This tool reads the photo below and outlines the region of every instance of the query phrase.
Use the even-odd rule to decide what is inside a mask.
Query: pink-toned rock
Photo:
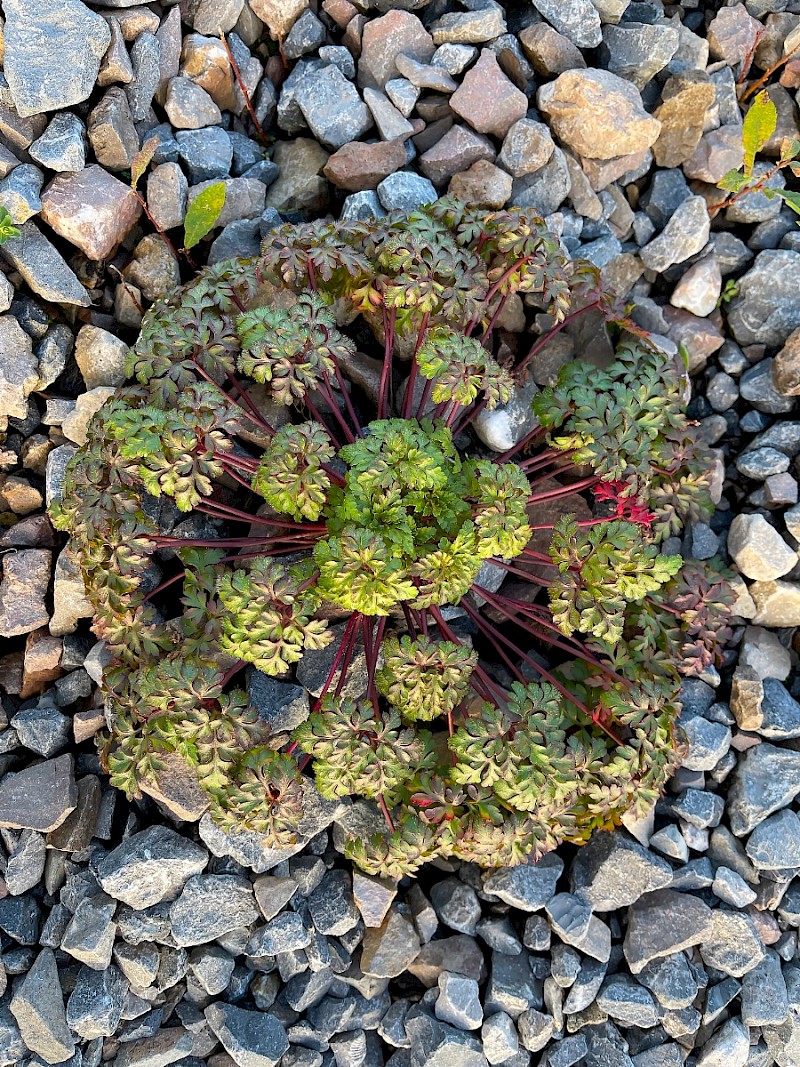
[[[526,95],[514,85],[501,69],[494,52],[489,49],[483,49],[477,63],[466,74],[461,85],[449,100],[452,110],[479,132],[503,138],[514,123],[527,113],[528,101]]]
[[[475,205],[492,209],[500,209],[505,205],[511,195],[513,179],[508,173],[487,160],[478,160],[469,169],[457,174],[451,179],[447,192],[451,196],[471,205]]]
[[[425,64],[432,57],[435,47],[432,38],[417,16],[408,11],[394,10],[378,18],[365,23],[361,37],[361,53],[358,66],[358,84],[362,87],[383,89],[388,80],[398,77],[400,73],[396,61],[398,54],[402,53]]]
[[[352,192],[376,188],[384,178],[405,166],[407,158],[406,150],[402,141],[395,140],[378,142],[373,144],[357,141],[349,142],[330,156],[323,170],[324,175],[339,188]]]
[[[60,664],[63,647],[62,637],[55,637],[50,634],[47,628],[43,627],[28,634],[25,647],[22,688],[19,695],[25,699],[41,692],[47,684],[60,676],[62,672]]]
[[[456,124],[449,129],[440,140],[420,156],[419,165],[423,174],[436,184],[441,184],[479,160],[494,161],[496,153],[491,141],[486,137],[461,124]]]
[[[588,179],[592,189],[596,192],[600,192],[619,179],[632,173],[640,175],[647,172],[652,164],[653,156],[650,149],[646,149],[640,152],[632,153],[610,158],[606,160],[593,159],[585,157],[581,159],[581,166]]]
[[[689,356],[688,370],[690,374],[696,373],[704,368],[709,357],[722,346],[725,339],[719,325],[710,318],[701,318],[685,310],[667,305],[662,310],[668,325],[668,335],[676,344],[685,346]]]
[[[744,60],[752,51],[762,27],[758,20],[751,16],[743,3],[721,8],[708,26],[707,35],[711,57],[716,60],[723,60],[728,66],[734,66]]]
[[[89,259],[98,260],[107,258],[135,225],[141,213],[141,207],[128,186],[98,165],[94,164],[77,173],[59,175],[46,187],[41,197],[42,203],[41,217],[53,230],[84,252]]]
[[[729,124],[703,134],[692,155],[684,161],[683,168],[685,176],[715,185],[729,170],[741,168],[744,156],[741,127],[735,124]],[[715,200],[723,199],[715,193]]]

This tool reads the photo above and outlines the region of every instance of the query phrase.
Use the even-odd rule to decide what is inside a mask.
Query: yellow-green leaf
[[[739,170],[729,170],[717,184],[717,188],[736,193],[747,184],[747,179]]]
[[[742,131],[744,150],[744,173],[748,178],[752,174],[756,154],[766,143],[775,131],[777,124],[777,110],[768,93],[765,89],[758,94],[744,118]]]
[[[187,249],[194,247],[213,227],[220,215],[225,203],[226,189],[224,182],[218,182],[201,191],[188,207],[184,222],[184,228],[185,232],[184,245]]]
[[[147,139],[141,149],[136,153],[131,164],[131,187],[135,190],[138,184],[152,159],[159,144],[159,140],[156,136]]]
[[[800,215],[800,192],[799,192],[782,189],[780,190],[775,190],[776,194],[793,210]]]

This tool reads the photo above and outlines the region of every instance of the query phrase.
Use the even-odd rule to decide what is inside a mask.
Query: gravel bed
[[[73,1067],[383,1067],[800,1067],[800,679],[796,631],[800,623],[800,419],[800,233],[795,215],[778,200],[752,193],[719,213],[716,181],[743,162],[737,80],[751,62],[753,79],[800,45],[800,0],[670,4],[657,0],[403,0],[202,0],[144,5],[132,0],[3,0],[0,94],[0,200],[22,232],[0,250],[0,1067],[65,1063]],[[340,852],[345,830],[372,817],[360,803],[310,801],[297,849],[269,850],[256,835],[228,836],[204,815],[192,782],[171,768],[132,805],[106,784],[92,739],[105,722],[99,689],[104,664],[75,564],[44,515],[91,415],[124,379],[124,358],[146,307],[189,275],[152,227],[153,219],[180,245],[186,206],[209,182],[226,181],[226,207],[197,262],[257,252],[261,236],[283,218],[369,218],[450,193],[493,209],[514,204],[545,215],[571,254],[589,258],[665,348],[686,353],[695,388],[690,406],[717,458],[718,512],[666,547],[697,559],[717,558],[738,568],[735,638],[721,668],[684,684],[681,723],[689,743],[683,766],[649,818],[517,869],[483,872],[471,865],[433,865],[399,886],[354,872]],[[798,137],[799,53],[768,84],[780,121],[756,170],[776,160],[783,137]],[[148,215],[130,191],[128,173],[141,144],[155,136],[158,145],[140,187]],[[269,146],[262,148],[218,31],[222,30]],[[306,693],[269,685],[252,700],[303,702]],[[557,368],[537,365],[533,378],[543,385]]]

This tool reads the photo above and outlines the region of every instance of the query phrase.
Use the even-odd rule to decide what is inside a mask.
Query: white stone
[[[791,627],[800,625],[800,582],[774,581],[758,581],[751,584],[750,591],[756,606],[756,613],[753,621],[757,624],[769,627]]]
[[[761,626],[754,625],[746,628],[740,651],[739,662],[741,666],[748,666],[754,669],[761,679],[773,678],[783,681],[788,677],[792,667],[791,654],[781,643],[776,634],[772,633]]]
[[[686,272],[676,286],[670,299],[672,305],[686,310],[700,317],[710,315],[715,309],[720,296],[722,281],[719,265],[714,256],[709,256],[692,265]]]
[[[760,514],[740,514],[735,517],[731,525],[728,537],[728,549],[739,569],[746,577],[761,581],[768,581],[781,577],[789,572],[798,562],[798,556],[786,543],[777,530]]]

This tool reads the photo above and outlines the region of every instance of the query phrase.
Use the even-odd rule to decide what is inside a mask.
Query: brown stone
[[[12,475],[0,481],[0,494],[12,512],[20,516],[26,516],[39,509],[43,503],[43,496],[39,489],[31,485],[27,479]]]
[[[321,173],[330,155],[315,141],[308,138],[297,138],[292,141],[281,141],[276,144],[273,154],[273,160],[280,168],[279,177],[267,190],[266,205],[281,212],[304,211],[315,213],[324,211],[328,201],[328,183]]]
[[[95,736],[106,724],[103,708],[76,712],[73,717],[73,732],[75,743],[79,744]]]
[[[234,90],[234,77],[226,51],[219,39],[194,33],[183,38],[180,73],[205,90],[221,110],[234,110],[236,105]]]
[[[147,234],[136,246],[131,260],[123,271],[124,278],[135,285],[147,300],[156,300],[173,292],[180,283],[180,271],[177,259],[159,234]]]
[[[418,17],[410,12],[401,10],[393,10],[378,18],[368,21],[364,26],[361,38],[361,53],[358,66],[358,86],[383,89],[387,81],[400,75],[396,62],[397,54],[402,53],[424,63],[431,59],[435,49],[432,38]]]
[[[442,184],[447,181],[454,175],[480,160],[494,161],[496,153],[491,141],[485,136],[461,124],[455,124],[447,130],[440,140],[420,156],[419,165],[422,173],[437,185]]]
[[[689,354],[689,364],[688,370],[691,375],[704,368],[709,357],[722,346],[725,339],[720,327],[710,318],[700,318],[685,310],[665,305],[663,312],[669,327],[669,337],[679,346],[683,344]]]
[[[734,673],[731,687],[730,708],[740,729],[750,731],[758,731],[763,723],[763,713],[762,706],[764,695],[763,681],[757,671],[751,667],[743,665],[738,665]]]
[[[130,187],[94,163],[79,173],[58,175],[45,189],[42,195],[41,217],[54,231],[77,247],[92,260],[107,259],[136,223],[141,213],[141,208]]]
[[[696,179],[714,185],[730,170],[741,167],[744,155],[741,126],[734,124],[729,124],[703,134],[696,148],[690,157],[685,160],[683,166],[684,173],[687,178]],[[713,189],[712,193],[716,201],[720,200],[719,190]]]
[[[662,92],[662,103],[655,112],[655,116],[662,124],[661,132],[653,148],[655,160],[659,166],[669,168],[677,167],[688,159],[696,149],[703,132],[706,112],[715,99],[715,88],[705,71],[686,71],[674,76],[667,81]]]
[[[139,137],[135,127],[126,94],[119,86],[112,86],[88,115],[87,132],[98,163],[102,166],[115,171],[128,169],[140,146]]]
[[[208,797],[199,785],[196,772],[178,754],[168,754],[159,760],[164,768],[156,772],[155,776],[140,783],[141,790],[165,807],[180,819],[191,822],[199,820],[209,805]]]
[[[587,65],[581,52],[575,44],[546,23],[540,23],[525,28],[519,35],[519,41],[527,57],[538,74],[546,76],[556,75],[572,69],[585,69]]]
[[[649,148],[645,150],[603,160],[581,157],[581,165],[590,183],[592,189],[596,192],[600,192],[614,182],[630,173],[649,170],[652,163],[652,153]]]
[[[330,156],[323,170],[324,175],[339,188],[352,192],[376,188],[384,178],[405,166],[407,158],[406,150],[402,141],[383,141],[370,144],[358,141],[353,141],[346,144]]]
[[[594,159],[606,159],[642,151],[652,146],[659,136],[661,125],[644,108],[640,92],[633,84],[606,70],[569,70],[541,87],[537,95],[538,107],[549,119],[552,132],[579,154]]]
[[[397,884],[394,880],[386,878],[370,877],[355,869],[353,875],[353,892],[355,903],[367,928],[377,928],[381,926],[397,893]]]
[[[361,969],[364,974],[379,977],[389,978],[397,976],[407,969],[417,956],[420,950],[419,938],[411,922],[397,910],[391,909],[380,927],[367,929],[362,944]]]
[[[29,633],[47,624],[49,617],[45,599],[50,577],[52,553],[43,549],[27,549],[5,554],[2,559],[3,577],[0,583],[0,637],[10,637]]]
[[[97,411],[116,393],[116,389],[112,387],[97,387],[79,396],[72,412],[63,419],[61,426],[62,432],[67,439],[81,445],[86,443],[88,431],[88,424]]]
[[[788,337],[783,347],[776,356],[773,365],[773,380],[776,388],[783,396],[791,396],[800,395],[800,328],[796,328]]]
[[[447,194],[469,204],[494,209],[500,209],[505,205],[511,195],[513,179],[508,173],[486,160],[478,160],[467,170],[454,175],[448,187]]]
[[[307,0],[250,0],[249,5],[253,13],[266,24],[273,39],[284,39],[297,19],[307,8]]]
[[[52,636],[46,626],[30,633],[27,638],[24,655],[23,680],[20,696],[24,699],[42,692],[48,683],[59,677],[62,673],[60,664],[63,647],[62,638]]]
[[[526,114],[528,107],[528,100],[525,94],[515,86],[503,72],[492,50],[484,48],[477,62],[466,74],[460,86],[450,99],[451,109],[480,132],[503,138],[514,123]]]
[[[333,20],[340,29],[344,29],[353,17],[357,15],[357,8],[348,0],[323,0],[322,7],[323,11]]]

